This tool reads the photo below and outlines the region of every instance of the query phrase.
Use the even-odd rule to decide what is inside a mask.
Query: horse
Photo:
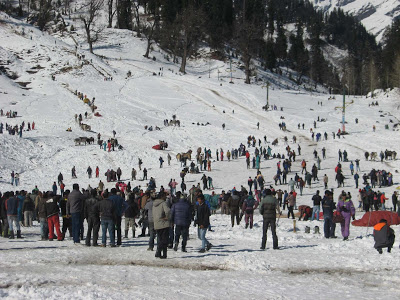
[[[189,150],[185,153],[178,153],[176,156],[177,160],[180,161],[184,160],[185,159],[191,160],[191,158],[192,150]]]
[[[396,158],[397,153],[394,151],[390,151],[386,149],[385,152],[385,158],[387,161],[390,157],[391,160],[395,160]]]
[[[77,137],[79,138],[75,138],[74,140],[76,147],[78,144],[81,145],[81,143],[85,143],[85,146],[88,141],[88,138],[86,137]]]
[[[91,126],[83,123],[81,123],[80,126],[82,130],[89,131],[91,130]]]
[[[370,155],[370,160],[374,160],[375,161],[378,155],[377,156],[377,152],[371,152]]]

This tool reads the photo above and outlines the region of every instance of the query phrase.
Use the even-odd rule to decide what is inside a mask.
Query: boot
[[[305,233],[310,233],[310,228],[311,227],[307,226],[305,228]]]
[[[249,225],[247,222],[245,228],[247,229]]]
[[[164,247],[162,250],[163,253],[161,257],[159,258],[166,259],[167,257],[167,247]]]
[[[9,239],[14,239],[15,237],[14,238],[14,233],[15,232],[11,231],[10,230]]]
[[[314,229],[314,234],[319,234],[320,233],[319,230],[319,226],[315,226]]]
[[[184,246],[182,246],[182,252],[187,252],[186,247]]]
[[[140,236],[139,234],[139,237],[145,237],[145,228],[142,228],[142,232]]]
[[[254,228],[253,227],[253,223],[250,223],[250,229]]]
[[[173,250],[176,251],[177,251],[178,247],[178,243],[175,243]]]
[[[132,229],[132,238],[135,238],[135,229]]]
[[[125,230],[125,238],[128,238],[128,230]]]

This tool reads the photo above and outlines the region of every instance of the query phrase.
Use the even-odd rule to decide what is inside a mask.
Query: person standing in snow
[[[209,207],[205,203],[205,199],[203,194],[199,193],[197,196],[197,200],[198,204],[197,208],[195,221],[198,226],[198,238],[202,241],[202,245],[200,250],[199,251],[200,253],[204,253],[207,249],[207,251],[211,249],[212,245],[206,238],[207,229],[208,229],[210,225],[210,221],[209,218],[211,214],[210,211]]]
[[[171,158],[170,154],[168,153],[167,157],[168,165],[169,166],[170,166]]]
[[[271,189],[267,189],[263,192],[263,196],[260,205],[259,211],[263,218],[263,233],[261,245],[260,249],[264,251],[266,247],[268,226],[271,226],[271,230],[273,238],[273,249],[278,249],[278,238],[276,232],[276,211],[280,212],[279,204],[277,199],[272,195]]]
[[[87,170],[88,178],[91,179],[92,174],[92,170],[90,166],[87,168]]]
[[[138,158],[138,162],[139,170],[141,170],[142,163],[143,163],[141,158]]]
[[[243,202],[242,211],[245,212],[245,228],[247,229],[249,226],[250,224],[250,229],[254,228],[253,227],[253,221],[254,209],[256,209],[257,205],[257,203],[253,196],[252,192],[250,191],[245,201]]]
[[[57,195],[57,186],[56,182],[54,182],[52,187],[53,193],[53,195]]]
[[[163,192],[159,192],[157,199],[154,200],[153,204],[152,215],[153,213],[154,228],[157,233],[157,249],[155,255],[155,257],[163,259],[167,259],[167,252],[169,235],[170,219],[170,209],[166,202],[166,194]]]
[[[187,252],[186,249],[187,240],[189,233],[189,227],[191,222],[192,210],[191,206],[186,200],[184,196],[178,191],[178,202],[173,205],[171,211],[171,219],[175,228],[175,238],[174,251],[177,251],[179,243],[179,239],[182,234],[182,252]]]
[[[164,167],[163,166],[163,163],[164,161],[162,157],[160,155],[159,160],[160,164],[160,168]]]
[[[57,234],[57,238],[58,242],[63,240],[62,234],[60,230],[59,217],[59,211],[58,200],[55,194],[52,194],[52,192],[48,192],[45,208],[46,208],[46,212],[49,231],[49,241],[51,241],[55,238],[54,231],[54,227],[55,227]]]
[[[317,190],[315,195],[312,198],[313,203],[313,207],[311,221],[313,221],[316,214],[317,221],[319,221],[320,207],[321,199],[322,201],[320,194],[319,196],[320,192],[321,191]]]
[[[325,238],[336,238],[335,233],[336,225],[333,221],[333,213],[335,206],[335,204],[333,200],[333,194],[328,190],[326,190],[325,193],[324,197],[322,200],[322,205],[324,221],[324,234]]]
[[[67,208],[67,215],[71,215],[72,217],[72,228],[73,238],[74,244],[80,244],[80,231],[82,226],[81,225],[81,214],[83,210],[84,202],[85,199],[83,195],[79,190],[79,185],[75,183],[74,185],[73,183],[73,191],[68,195]]]
[[[71,171],[72,174],[72,178],[77,178],[76,174],[76,170],[74,165]]]
[[[238,226],[240,223],[239,213],[240,201],[239,193],[235,190],[234,190],[231,197],[229,199],[227,203],[231,216],[231,224],[233,228],[235,219],[236,217],[236,222]]]
[[[93,209],[100,215],[102,231],[102,242],[101,246],[106,248],[107,234],[107,230],[110,238],[110,247],[116,247],[115,242],[114,219],[116,218],[115,209],[113,202],[108,197],[108,193],[106,190],[103,194],[103,199],[96,203]]]
[[[19,184],[20,177],[19,173],[15,173],[14,178],[15,187],[16,186],[20,185]]]
[[[352,201],[348,195],[343,191],[341,195],[340,199],[337,205],[337,210],[340,212],[344,219],[341,223],[341,228],[343,239],[344,240],[348,240],[349,233],[350,221],[351,218],[355,219],[355,208]]]
[[[119,166],[116,172],[118,180],[119,182],[122,174],[122,171],[120,167]]]
[[[15,224],[17,231],[17,238],[21,238],[20,222],[18,220],[18,210],[19,202],[18,198],[14,196],[14,192],[12,191],[10,192],[10,196],[9,198],[5,200],[5,209],[7,214],[7,218],[8,222],[10,235],[9,236],[10,239],[14,239],[14,235],[13,224]]]
[[[60,172],[58,176],[58,185],[60,185],[63,181],[63,176],[61,172]]]
[[[114,188],[111,189],[111,194],[108,199],[112,201],[114,208],[115,212],[115,216],[114,220],[115,230],[117,233],[117,244],[118,246],[122,244],[122,236],[121,229],[122,215],[127,206],[126,202],[123,200],[121,196],[117,195],[117,190]]]
[[[136,176],[137,172],[134,167],[133,169],[132,167],[131,176],[131,181],[136,180]]]
[[[100,201],[97,197],[97,191],[96,189],[92,189],[91,193],[91,197],[86,200],[85,203],[85,207],[84,211],[88,226],[87,231],[85,243],[86,246],[98,246],[98,237],[100,226],[100,217],[99,212],[95,207],[95,205]],[[91,245],[91,239],[93,233],[93,241]]]

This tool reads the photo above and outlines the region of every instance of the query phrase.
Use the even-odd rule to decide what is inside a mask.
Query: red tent
[[[399,225],[400,223],[400,218],[396,212],[386,211],[374,211],[372,212],[366,212],[361,219],[353,221],[352,225],[356,226],[371,227],[376,226],[374,225],[378,224],[381,219],[386,219],[389,226],[392,225]]]

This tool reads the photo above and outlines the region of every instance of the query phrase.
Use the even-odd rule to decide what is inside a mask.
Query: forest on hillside
[[[326,14],[314,7],[309,1],[299,0],[139,0],[82,0],[78,1],[66,0],[19,0],[18,6],[12,6],[10,1],[1,1],[0,9],[28,21],[42,30],[55,29],[59,31],[76,30],[66,25],[66,18],[74,18],[80,20],[86,34],[89,50],[93,53],[93,46],[97,41],[104,27],[137,31],[137,36],[147,39],[147,46],[144,56],[150,58],[151,44],[156,43],[170,54],[173,61],[177,62],[179,57],[180,72],[186,73],[187,58],[195,59],[199,55],[198,50],[209,46],[212,58],[225,60],[232,56],[241,60],[246,75],[245,82],[250,84],[252,76],[256,76],[255,60],[259,62],[262,68],[281,75],[284,69],[293,71],[285,73],[299,86],[306,80],[322,85],[334,92],[341,92],[345,87],[348,93],[364,95],[378,88],[386,89],[400,86],[400,20],[394,21],[391,27],[387,29],[382,44],[377,44],[375,39],[356,18],[339,9]],[[326,53],[331,48],[347,51],[347,55],[335,61],[328,59]]]

